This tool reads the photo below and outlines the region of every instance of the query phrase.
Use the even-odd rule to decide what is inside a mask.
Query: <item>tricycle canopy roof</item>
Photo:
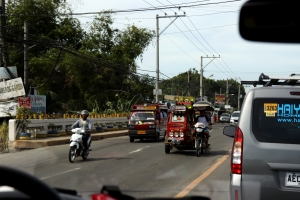
[[[206,101],[198,101],[193,104],[193,108],[198,111],[202,110],[209,111],[214,111],[214,107],[213,106],[210,102]]]

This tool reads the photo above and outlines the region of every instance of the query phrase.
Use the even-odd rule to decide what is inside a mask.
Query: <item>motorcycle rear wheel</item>
[[[202,145],[202,141],[200,140],[196,140],[196,157],[199,157],[201,152],[203,152],[202,147],[201,149]]]
[[[69,160],[72,164],[75,160],[76,154],[76,148],[77,147],[73,146],[71,148],[70,146],[69,155]]]
[[[85,160],[89,157],[88,156],[89,152],[85,153],[87,152],[83,152],[82,155],[82,159]]]

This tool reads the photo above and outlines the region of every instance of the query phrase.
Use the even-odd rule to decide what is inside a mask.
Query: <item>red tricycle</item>
[[[176,100],[176,104],[171,107],[169,112],[167,126],[167,133],[165,139],[165,153],[169,154],[171,150],[177,149],[178,150],[196,150],[196,156],[198,157],[202,153],[207,150],[209,146],[208,142],[209,136],[205,132],[206,127],[201,123],[196,123],[195,119],[197,111],[202,110],[206,110],[208,111],[213,110],[211,103],[207,102],[194,102],[194,97],[188,97],[183,100]]]

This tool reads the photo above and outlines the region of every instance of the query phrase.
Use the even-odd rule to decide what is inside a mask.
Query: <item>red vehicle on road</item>
[[[209,102],[203,101],[198,102],[194,103],[194,97],[188,97],[184,99],[177,100],[175,105],[170,109],[170,112],[168,117],[167,134],[165,138],[165,153],[170,153],[170,151],[175,149],[180,150],[196,150],[196,155],[199,156],[199,152],[202,153],[210,146],[208,145],[201,145],[197,143],[198,139],[197,140],[197,135],[195,129],[195,113],[200,110],[211,111],[213,110],[212,106]]]
[[[167,126],[167,119],[168,107],[164,104],[144,104],[142,105],[133,105],[132,107],[132,111],[129,118],[128,125],[128,133],[130,140],[130,142],[134,142],[135,139],[140,139],[141,141],[144,139],[153,139],[156,141],[158,141],[164,138],[166,134]]]
[[[194,146],[194,139],[192,127],[194,124],[194,115],[195,113],[192,107],[194,99],[194,98],[191,97],[184,100],[177,100],[175,105],[171,107],[168,119],[167,132],[167,134],[165,138],[165,153],[170,153],[170,150],[174,150],[172,149],[175,148],[179,150],[195,149]]]

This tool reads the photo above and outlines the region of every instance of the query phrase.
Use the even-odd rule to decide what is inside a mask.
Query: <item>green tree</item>
[[[132,99],[136,94],[140,94],[142,97],[151,96],[154,84],[152,78],[145,76],[140,76],[135,72],[138,67],[136,63],[137,59],[142,59],[142,55],[151,42],[154,36],[154,31],[134,26],[135,25],[127,26],[121,30],[113,28],[113,21],[110,14],[106,13],[97,15],[87,31],[83,30],[79,21],[71,16],[66,15],[72,11],[64,1],[40,0],[22,1],[24,0],[10,0],[7,5],[7,33],[10,65],[17,66],[18,73],[22,78],[24,69],[23,46],[25,41],[29,46],[29,51],[30,85],[38,88],[39,94],[43,94],[47,96],[47,110],[51,112],[86,109],[92,110],[96,103],[98,110],[103,110],[107,109],[106,102],[118,102],[117,94],[127,101]],[[24,21],[27,21],[29,25],[29,40],[23,41],[23,31]]]

